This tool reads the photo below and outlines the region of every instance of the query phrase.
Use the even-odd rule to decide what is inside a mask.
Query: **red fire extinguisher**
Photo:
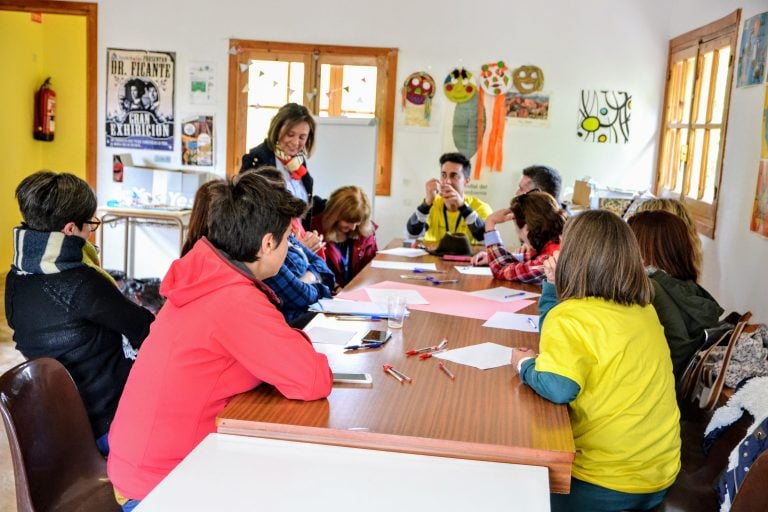
[[[36,140],[47,141],[51,141],[54,139],[55,125],[56,93],[50,87],[50,77],[48,77],[35,94],[34,123],[34,130],[33,135]]]

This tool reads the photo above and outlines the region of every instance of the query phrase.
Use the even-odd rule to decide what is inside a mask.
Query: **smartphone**
[[[370,374],[366,373],[337,373],[333,372],[333,382],[336,383],[350,384],[367,385],[372,385],[372,378]]]
[[[391,335],[391,331],[387,330],[369,330],[361,339],[362,343],[385,343],[390,339]]]

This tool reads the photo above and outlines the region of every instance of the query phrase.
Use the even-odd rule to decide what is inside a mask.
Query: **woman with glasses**
[[[125,357],[124,338],[135,350],[141,345],[154,318],[151,312],[131,302],[121,294],[112,278],[99,265],[95,247],[86,240],[101,222],[94,218],[97,203],[94,193],[86,182],[72,174],[40,171],[24,179],[15,192],[23,219],[22,225],[14,229],[14,259],[7,277],[5,294],[6,316],[19,350],[26,358],[53,357],[66,367],[78,388],[88,414],[97,444],[102,453],[108,453],[107,434],[133,361]]]
[[[486,229],[484,241],[486,248],[486,257],[494,278],[529,283],[540,283],[544,277],[543,262],[560,248],[560,239],[567,215],[554,198],[547,193],[535,190],[515,197],[511,200],[509,208],[499,210],[488,216],[485,222]],[[506,250],[495,225],[514,220],[515,229],[523,245],[519,253],[513,254]],[[477,264],[477,256],[473,263]]]

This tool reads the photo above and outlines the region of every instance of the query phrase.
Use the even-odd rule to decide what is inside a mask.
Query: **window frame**
[[[305,77],[302,98],[306,99],[309,91],[319,91],[320,63],[343,62],[347,64],[363,61],[370,66],[372,57],[377,67],[377,88],[375,117],[378,123],[377,160],[376,165],[376,195],[390,196],[397,62],[398,50],[394,48],[360,47],[291,43],[230,39],[229,44],[230,51],[229,60],[227,142],[227,177],[239,172],[242,156],[249,149],[245,147],[247,116],[247,94],[241,93],[248,84],[248,73],[240,70],[240,64],[249,64],[251,60],[288,60],[282,56],[303,61],[305,65]],[[315,93],[310,101],[303,102],[316,117],[319,112],[319,99]]]
[[[679,199],[687,206],[696,223],[699,233],[714,239],[720,188],[723,174],[723,162],[726,143],[731,91],[734,76],[741,8],[732,13],[709,24],[671,39],[669,45],[666,81],[656,170],[654,180],[654,192],[656,196]],[[712,202],[686,197],[686,190],[691,187],[692,163],[695,159],[693,143],[695,130],[704,129],[704,137],[695,144],[704,144],[701,162],[706,162],[708,146],[711,142],[710,132],[712,124],[710,118],[715,86],[714,81],[710,84],[705,122],[695,122],[696,114],[699,110],[703,53],[719,46],[715,42],[726,42],[731,47],[724,93],[722,119],[720,123],[720,142],[715,170],[713,197]],[[694,77],[687,123],[669,121],[681,111],[668,103],[681,97],[678,86],[673,90],[673,66],[694,56]],[[678,167],[673,168],[670,164],[673,157],[679,162],[683,143],[686,153],[680,193],[675,192]],[[687,139],[684,143],[677,138],[671,152],[667,139],[672,137],[672,130],[687,129]],[[697,198],[702,195],[706,178],[699,175]],[[672,174],[672,189],[665,186]],[[716,73],[716,66],[712,66],[712,74]]]

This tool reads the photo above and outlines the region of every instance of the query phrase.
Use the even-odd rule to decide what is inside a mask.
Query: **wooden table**
[[[530,510],[549,511],[549,494],[546,468],[429,456],[220,434],[210,434],[135,508],[136,512],[164,512],[169,510],[200,511],[299,511],[304,510],[336,512],[340,511],[391,512],[395,510],[437,510],[447,512]]]
[[[549,488],[554,492],[568,492],[575,449],[566,406],[546,401],[521,382],[510,365],[483,371],[465,365],[449,364],[457,379],[451,380],[438,369],[436,358],[421,360],[403,355],[406,349],[435,344],[447,336],[451,349],[487,341],[509,346],[538,347],[538,334],[486,328],[481,320],[416,311],[412,311],[403,328],[395,331],[391,341],[379,349],[346,354],[337,345],[315,345],[318,350],[327,353],[333,371],[371,373],[375,379],[371,388],[336,385],[327,400],[308,402],[287,400],[268,384],[235,397],[217,418],[218,432],[299,441],[477,460],[549,467]],[[446,288],[470,291],[512,283],[491,280],[487,277],[462,275],[451,268],[455,265],[426,255],[413,261],[436,262],[439,269],[451,270],[445,277],[460,279],[456,284],[440,285]],[[400,270],[374,269],[369,266],[346,287],[351,290],[385,280],[399,281]],[[401,384],[383,372],[382,364],[391,364],[414,379],[413,384]],[[517,284],[516,288],[538,291],[538,287]],[[530,305],[524,312],[535,313],[536,305]],[[404,259],[379,255],[378,259]]]

